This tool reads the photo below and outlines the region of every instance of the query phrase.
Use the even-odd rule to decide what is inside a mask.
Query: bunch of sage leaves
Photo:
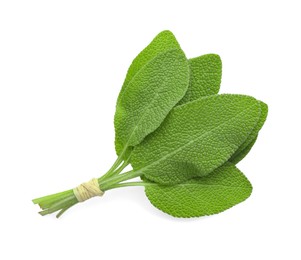
[[[133,61],[128,71],[117,100],[114,122],[115,130],[115,147],[118,158],[108,172],[98,179],[99,188],[104,192],[116,188],[132,186],[143,186],[147,197],[154,206],[166,213],[176,217],[197,217],[219,213],[247,199],[253,190],[250,182],[235,165],[249,153],[267,116],[268,109],[266,104],[250,96],[233,94],[218,94],[222,75],[222,65],[220,57],[215,54],[208,54],[191,59],[187,59],[175,37],[170,31],[162,31],[153,40]],[[59,211],[58,216],[78,202],[72,190],[66,191],[32,200],[42,208],[41,216]],[[130,163],[132,170],[123,172]],[[140,181],[128,181],[139,176]]]

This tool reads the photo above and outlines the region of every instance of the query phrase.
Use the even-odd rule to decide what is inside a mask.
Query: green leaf
[[[146,48],[142,50],[132,62],[127,72],[127,74],[121,90],[117,101],[117,104],[127,86],[132,79],[145,65],[159,54],[163,52],[165,52],[172,49],[180,49],[180,46],[172,32],[166,30],[159,33]]]
[[[192,102],[174,108],[158,129],[143,140],[141,144],[135,147],[132,153],[131,162],[134,170],[142,172],[147,179],[163,184],[170,184],[179,183],[196,176],[205,176],[221,165],[226,162],[237,149],[247,138],[257,123],[260,115],[260,106],[257,100],[249,96],[235,95],[217,95],[202,98]]]
[[[147,135],[155,130],[159,126],[170,111],[184,95],[187,89],[189,81],[189,66],[186,58],[183,52],[179,49],[174,49],[159,54],[145,65],[132,79],[128,84],[125,90],[117,103],[114,121],[115,127],[115,142],[116,150],[118,155],[128,147],[134,146],[140,143]]]
[[[202,97],[217,94],[219,91],[221,81],[222,71],[222,63],[219,55],[213,54],[207,54],[195,58],[189,59],[190,74],[190,78],[189,85],[187,91],[185,95],[177,105],[181,105],[193,101]],[[148,179],[144,176],[141,176],[142,179]]]
[[[263,102],[259,101],[259,103],[261,110],[260,118],[259,118],[258,122],[255,127],[246,140],[231,157],[229,160],[231,162],[235,164],[236,164],[244,158],[249,152],[255,143],[258,135],[258,133],[262,127],[267,117],[268,111],[268,106]]]
[[[188,89],[184,97],[179,103],[180,105],[200,98],[201,97],[217,94],[219,91],[221,81],[222,71],[222,63],[219,55],[213,54],[204,55],[189,60],[190,70],[191,71],[190,82]]]
[[[128,86],[131,82],[135,75],[143,69],[145,69],[144,67],[160,54],[170,50],[176,49],[180,49],[180,46],[172,32],[166,30],[159,33],[146,48],[141,51],[133,61],[127,72],[127,74],[121,90],[118,97],[117,101],[116,110],[120,107],[120,103],[122,100],[123,95]],[[120,139],[116,130],[115,131],[115,149],[118,155],[122,152],[124,148],[124,143],[118,139]],[[115,127],[119,120],[117,115],[116,119],[116,112],[114,120]],[[123,157],[128,157],[131,149],[128,149],[127,153],[123,154]]]
[[[245,200],[249,197],[252,191],[252,187],[251,184],[241,171],[232,164],[228,163],[213,171],[209,176],[195,178],[180,184],[169,186],[160,185],[155,183],[151,183],[145,187],[145,193],[152,204],[159,209],[164,212],[175,217],[198,217],[208,215],[216,214],[228,209]]]
[[[236,164],[240,161],[249,153],[256,141],[258,136],[257,136],[242,150],[239,151],[241,152],[233,154],[229,160],[229,162],[234,163],[232,164]]]

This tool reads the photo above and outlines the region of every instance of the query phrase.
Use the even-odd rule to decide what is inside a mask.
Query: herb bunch
[[[113,189],[130,186],[143,186],[147,197],[154,206],[166,213],[176,217],[197,217],[219,213],[247,199],[253,190],[249,181],[235,165],[249,153],[267,116],[268,109],[266,104],[250,96],[231,94],[218,94],[222,72],[222,65],[219,55],[209,54],[188,60],[171,31],[162,31],[153,40],[133,61],[128,71],[117,101],[114,121],[115,129],[115,146],[117,158],[113,165],[104,175],[97,179],[99,188],[103,192]],[[65,211],[79,202],[72,189],[32,200],[42,208],[41,215],[47,215],[58,211],[57,217],[61,216]],[[129,163],[133,170],[124,172]],[[137,177],[141,179],[131,181]]]

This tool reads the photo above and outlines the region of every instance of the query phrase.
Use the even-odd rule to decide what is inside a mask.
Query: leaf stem
[[[121,173],[122,171],[128,164],[125,160],[120,166],[121,167],[117,168],[114,172],[111,172],[111,174],[107,175],[107,178],[113,176],[113,175],[117,175]]]
[[[104,175],[99,178],[100,181],[105,180],[110,177],[118,174],[129,164],[130,154],[129,155],[125,161],[124,160],[124,156],[128,150],[128,149],[129,148],[125,147],[116,160],[112,166]]]
[[[60,200],[55,203],[50,207],[49,208],[44,210],[40,212],[38,212],[42,215],[46,215],[52,213],[53,213],[66,207],[75,202],[77,202],[75,196],[71,196],[64,199]]]
[[[103,180],[107,178],[114,173],[114,172],[123,161],[123,158],[120,156],[119,156],[114,163],[110,169],[103,175],[102,175],[99,179]]]
[[[139,182],[127,182],[123,183],[119,183],[111,185],[107,190],[109,190],[117,188],[126,187],[141,186],[149,186],[156,185],[155,183]]]
[[[59,212],[56,216],[58,218],[65,212],[70,208],[76,204],[78,203],[76,202],[71,203],[69,206],[67,206],[60,211]]]
[[[111,186],[127,180],[135,178],[141,175],[143,173],[138,170],[139,171],[132,171],[134,170],[126,172],[125,173],[114,176],[103,181],[102,181],[100,177],[98,180],[100,187],[101,190],[104,191],[108,190]]]
[[[130,154],[125,161],[123,158],[124,151],[117,159],[109,171],[98,179],[98,183],[101,190],[104,191],[114,188],[125,186],[130,186],[130,184],[122,184],[118,186],[119,183],[125,181],[132,179],[141,175],[143,173],[140,171],[133,171],[133,170],[123,173],[121,173],[129,163]],[[42,216],[53,213],[59,211],[56,217],[60,217],[67,210],[73,206],[78,203],[78,201],[72,189],[63,192],[57,193],[43,197],[38,198],[33,200],[34,204],[38,204],[43,211],[39,212]],[[135,184],[131,185],[134,186]]]

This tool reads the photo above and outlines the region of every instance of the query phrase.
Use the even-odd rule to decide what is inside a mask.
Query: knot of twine
[[[83,183],[77,187],[73,189],[74,194],[78,201],[78,202],[82,202],[96,196],[101,196],[105,193],[99,188],[98,180],[95,178],[93,178],[93,179],[87,182]]]

